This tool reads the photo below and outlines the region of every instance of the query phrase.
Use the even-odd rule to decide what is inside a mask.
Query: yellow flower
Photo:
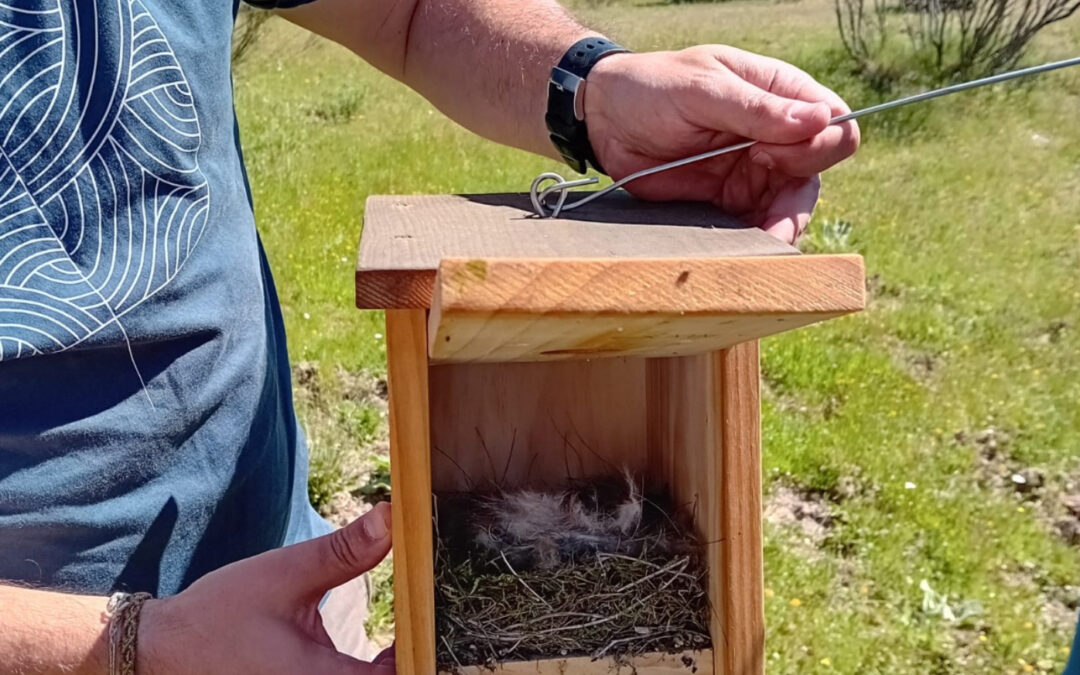
[[[831,660],[827,657],[821,659],[819,663],[824,666],[831,666]]]
[[[802,606],[802,601],[798,598],[792,598],[789,603],[791,607],[797,607],[795,608]]]
[[[862,585],[859,590],[860,594],[864,595],[868,595],[869,591],[869,589],[867,585]]]
[[[988,641],[988,639],[986,635],[985,634],[981,634],[978,636],[978,640],[980,643],[984,643]]]
[[[1032,626],[1034,626],[1033,622],[1029,621],[1027,621],[1026,623],[1025,621],[1024,627],[1029,629],[1034,627]]]
[[[767,588],[764,590],[764,594],[766,598],[771,598],[775,596],[774,592],[771,588]]]

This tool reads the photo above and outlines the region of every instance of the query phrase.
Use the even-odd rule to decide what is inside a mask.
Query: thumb
[[[792,144],[811,138],[828,127],[831,116],[831,109],[828,103],[790,99],[765,90],[727,70],[725,75],[717,76],[712,86],[691,94],[700,100],[690,108],[697,112],[695,123],[712,130],[730,132],[749,139],[776,144]]]
[[[324,536],[281,550],[290,555],[289,574],[295,583],[294,590],[300,594],[318,596],[357,577],[376,566],[391,550],[390,521],[390,504],[381,502],[366,514],[347,526]]]

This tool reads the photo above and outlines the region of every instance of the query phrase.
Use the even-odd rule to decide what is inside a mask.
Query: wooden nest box
[[[713,650],[686,655],[646,655],[621,664],[569,658],[501,665],[496,673],[605,673],[750,675],[763,672],[764,644],[758,338],[863,309],[865,300],[863,259],[852,255],[804,255],[757,229],[742,227],[704,206],[646,204],[625,195],[600,200],[564,219],[533,218],[524,195],[468,196],[373,197],[368,201],[356,277],[357,307],[386,310],[392,489],[397,672],[402,675],[432,675],[437,672],[433,570],[432,492],[463,491],[480,480],[524,487],[560,487],[570,471],[577,478],[610,474],[612,462],[625,467],[680,503],[694,503],[693,527],[705,547]],[[569,431],[605,456],[582,453],[567,463],[563,448]]]

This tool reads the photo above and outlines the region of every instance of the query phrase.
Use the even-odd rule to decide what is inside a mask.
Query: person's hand
[[[626,189],[644,199],[710,201],[725,211],[792,243],[808,224],[820,187],[819,173],[856,152],[860,134],[855,121],[829,127],[830,117],[851,111],[837,95],[788,63],[724,46],[714,45],[689,48],[683,51],[612,55],[600,61],[590,73],[585,98],[585,119],[597,158],[614,179],[673,160],[727,146],[744,139],[761,141],[754,147],[629,183]]]
[[[374,567],[390,551],[390,508],[382,504],[347,527],[320,538],[253,557],[212,572],[175,597],[147,602],[140,620],[137,648],[137,671],[142,675],[233,675],[244,673],[263,675],[313,673],[324,675],[395,675],[392,652],[384,653],[370,665],[338,652],[323,626],[317,606],[325,593]]]

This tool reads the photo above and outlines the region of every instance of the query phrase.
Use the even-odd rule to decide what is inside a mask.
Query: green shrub
[[[366,101],[366,89],[354,86],[344,86],[337,91],[314,104],[309,109],[310,115],[316,119],[325,123],[336,124],[348,122],[359,116],[362,112]]]
[[[373,505],[382,501],[389,501],[391,496],[390,465],[389,458],[384,455],[376,455],[373,460],[374,465],[365,484],[360,487],[359,493],[366,502]]]
[[[332,499],[337,493],[348,490],[354,486],[357,479],[355,471],[349,468],[349,450],[337,443],[323,442],[316,438],[309,438],[309,469],[308,490],[310,503],[320,512],[324,512]]]
[[[984,76],[1014,67],[1024,55],[1033,37],[1048,25],[1068,18],[1080,8],[1080,0],[1051,0],[1035,3],[1030,0],[835,0],[835,11],[841,40],[858,69],[871,79],[890,79],[910,70],[934,82],[960,80]]]
[[[294,397],[298,415],[307,433],[310,471],[308,485],[309,499],[317,510],[325,514],[332,499],[339,493],[353,493],[361,487],[368,463],[374,459],[378,470],[380,456],[377,449],[378,441],[384,437],[383,412],[385,405],[380,392],[380,381],[368,373],[350,371],[339,366],[335,374],[328,376],[323,374],[316,362],[299,362],[293,368]]]

